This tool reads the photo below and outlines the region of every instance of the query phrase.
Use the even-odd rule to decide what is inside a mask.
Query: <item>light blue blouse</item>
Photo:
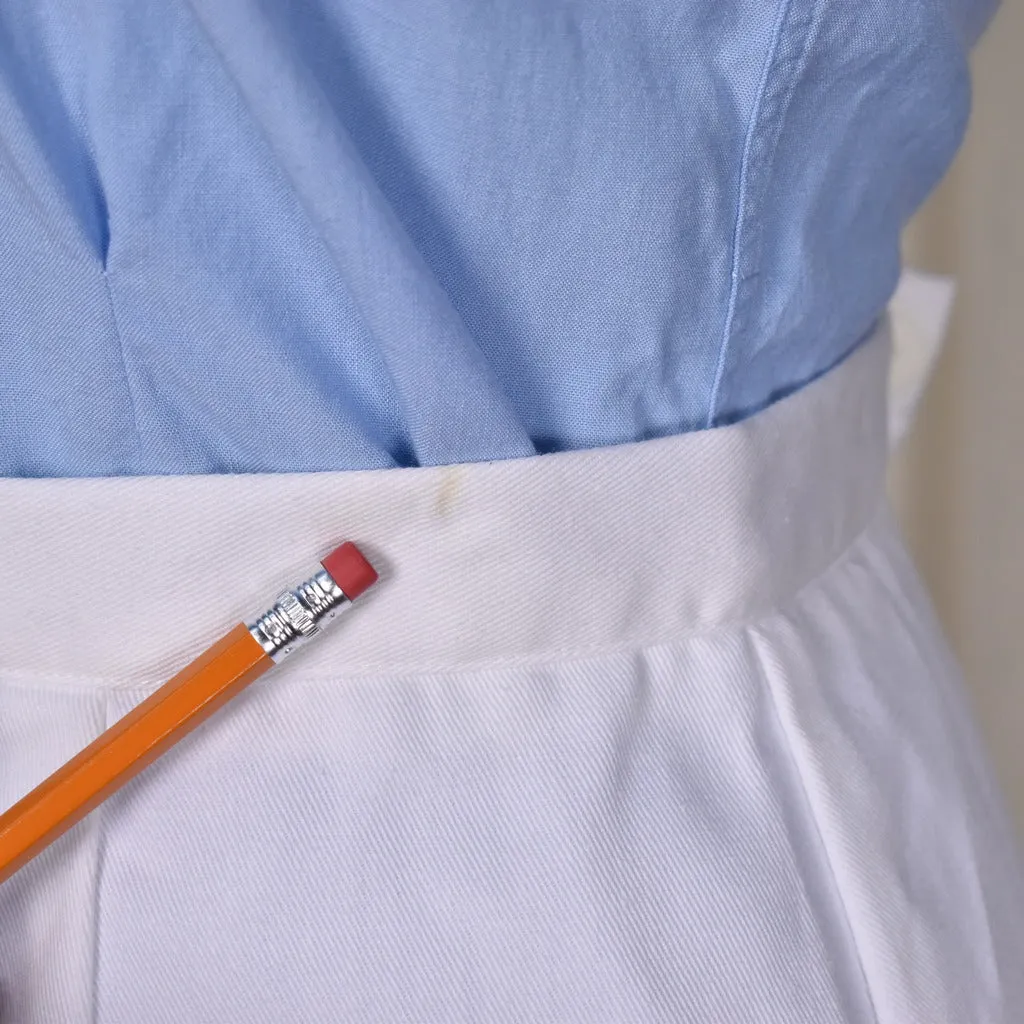
[[[317,470],[500,459],[702,429],[749,414],[829,368],[871,330],[897,279],[899,230],[944,171],[961,138],[970,98],[965,56],[990,11],[984,0],[216,0],[36,0],[0,6],[0,474],[42,476]]]

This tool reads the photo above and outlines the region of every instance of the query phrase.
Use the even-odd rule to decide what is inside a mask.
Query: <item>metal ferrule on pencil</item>
[[[326,569],[322,569],[298,587],[280,594],[273,606],[248,626],[249,632],[274,661],[278,662],[309,640],[316,636],[342,612],[352,604]]]

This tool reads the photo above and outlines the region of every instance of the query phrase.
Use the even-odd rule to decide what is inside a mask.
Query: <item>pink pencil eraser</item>
[[[332,552],[322,560],[321,564],[349,600],[354,600],[378,580],[378,573],[354,543],[346,542]]]

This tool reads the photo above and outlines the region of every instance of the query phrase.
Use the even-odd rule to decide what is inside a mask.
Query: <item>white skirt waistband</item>
[[[750,419],[721,429],[611,448],[497,463],[420,469],[318,474],[0,481],[0,672],[55,678],[63,685],[135,685],[158,681],[233,623],[253,618],[342,539],[355,539],[379,566],[382,582],[332,634],[291,660],[305,673],[338,675],[439,668],[596,651],[668,638],[758,616],[823,571],[865,527],[879,504],[885,474],[888,334],[886,326],[830,374]]]

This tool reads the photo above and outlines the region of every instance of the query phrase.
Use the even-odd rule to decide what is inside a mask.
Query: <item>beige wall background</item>
[[[1024,834],[1024,0],[1004,0],[1004,6],[974,54],[974,113],[965,144],[951,172],[906,233],[906,262],[957,278],[958,290],[948,342],[914,429],[894,462],[893,497],[908,539],[963,668],[1011,807]]]

